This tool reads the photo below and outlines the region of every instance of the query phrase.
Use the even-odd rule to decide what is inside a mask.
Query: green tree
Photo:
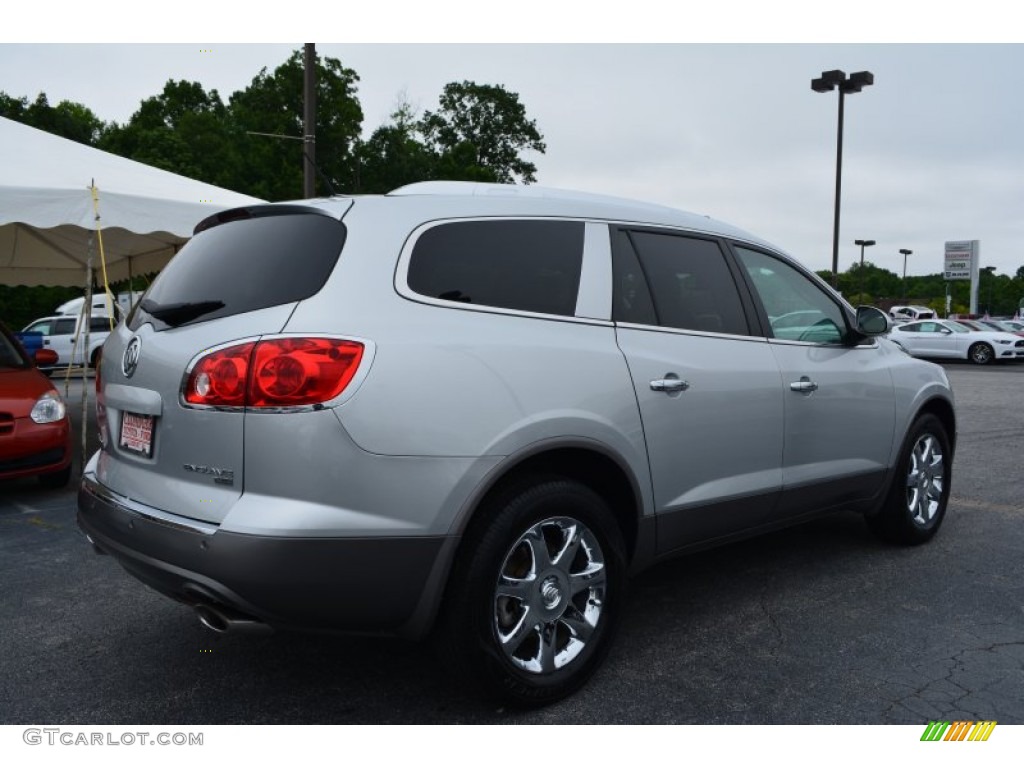
[[[86,145],[95,146],[101,138],[108,126],[102,121],[87,107],[79,103],[63,100],[55,106],[50,105],[45,93],[39,93],[34,102],[29,102],[27,97],[16,98],[0,91],[0,116],[23,123],[30,126]]]
[[[402,101],[390,116],[391,122],[376,129],[368,140],[360,143],[357,149],[358,173],[355,191],[363,193],[384,193],[404,185],[437,178],[438,157],[420,140],[413,109],[407,102]]]
[[[525,151],[546,152],[546,146],[534,120],[529,120],[517,93],[507,91],[504,86],[479,85],[471,81],[449,83],[444,87],[437,112],[426,112],[418,125],[428,147],[438,155],[441,178],[488,180],[509,183],[519,180],[526,184],[536,181],[536,165],[520,156]]]
[[[254,132],[301,138],[303,134],[303,60],[301,51],[296,51],[270,74],[264,67],[247,88],[232,95],[227,107],[243,161],[238,170],[240,182],[238,190],[269,200],[297,199],[303,196],[303,145],[301,141],[248,134]],[[355,149],[361,132],[363,113],[356,95],[358,76],[354,70],[345,68],[339,60],[317,55],[317,109],[315,162],[337,192],[351,190],[355,183],[357,169]],[[327,192],[319,178],[317,187],[322,194]]]
[[[107,130],[100,143],[101,148],[128,158],[209,183],[241,191],[240,184],[238,143],[225,106],[216,90],[206,91],[199,82],[169,80],[159,95],[144,100],[125,126],[114,125]]]

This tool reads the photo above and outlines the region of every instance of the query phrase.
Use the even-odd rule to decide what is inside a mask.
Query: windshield
[[[30,363],[24,356],[13,338],[9,337],[5,329],[0,328],[0,370],[21,369],[30,367]]]

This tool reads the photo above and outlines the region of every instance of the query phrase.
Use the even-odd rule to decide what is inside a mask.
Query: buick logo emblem
[[[135,335],[130,341],[125,350],[122,361],[122,371],[126,378],[130,378],[134,373],[138,364],[141,352],[141,341],[139,337]]]

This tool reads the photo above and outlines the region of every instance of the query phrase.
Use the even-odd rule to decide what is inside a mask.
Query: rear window
[[[333,270],[345,241],[346,226],[332,217],[314,211],[300,214],[270,215],[224,223],[204,230],[195,235],[161,272],[133,313],[128,325],[133,331],[146,322],[153,322],[158,329],[205,321],[307,299],[320,290]]]
[[[408,285],[412,291],[428,297],[462,303],[541,313],[572,316],[575,311],[581,271],[585,225],[581,222],[532,220],[496,220],[447,223],[430,229],[420,236],[411,255],[408,272]]]

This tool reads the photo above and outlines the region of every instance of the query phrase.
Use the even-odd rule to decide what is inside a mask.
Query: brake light
[[[183,395],[186,403],[200,405],[263,408],[313,405],[331,400],[341,394],[353,378],[362,358],[364,347],[362,343],[334,339],[302,337],[273,339],[233,346],[209,354],[199,360],[188,377]]]

